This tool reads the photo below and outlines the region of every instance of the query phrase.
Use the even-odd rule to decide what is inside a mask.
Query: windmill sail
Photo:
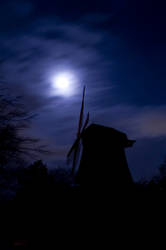
[[[84,111],[84,107],[85,91],[85,87],[84,85],[83,92],[81,107],[79,120],[77,133],[75,142],[74,143],[69,151],[67,155],[67,156],[68,161],[73,152],[73,158],[72,169],[72,173],[74,173],[77,161],[79,156],[80,148],[80,142],[81,136],[83,132],[87,126],[89,121],[89,113],[88,113],[84,124],[83,126]]]
[[[84,108],[84,104],[85,92],[85,85],[83,89],[83,94],[81,108],[79,122],[77,136],[80,136],[81,132],[81,129],[83,121]]]
[[[88,113],[85,121],[82,132],[85,130],[89,122],[89,111]]]

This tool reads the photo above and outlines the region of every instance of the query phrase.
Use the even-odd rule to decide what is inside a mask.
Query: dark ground
[[[155,179],[148,183],[133,183],[133,185],[127,188],[122,185],[112,187],[111,183],[97,183],[86,186],[76,186],[70,181],[68,175],[64,181],[65,174],[53,173],[49,174],[46,169],[41,166],[35,164],[27,169],[23,169],[8,175],[17,177],[17,188],[14,196],[5,200],[1,199],[0,222],[1,233],[0,236],[0,249],[4,250],[21,249],[57,249],[70,248],[74,249],[87,248],[96,248],[107,249],[108,246],[112,248],[115,242],[117,246],[121,243],[125,244],[126,241],[131,244],[131,239],[136,236],[139,243],[143,235],[147,235],[152,229],[151,240],[153,239],[152,234],[161,229],[160,223],[164,224],[166,209],[165,203],[166,197],[166,177],[164,176],[157,180]],[[7,180],[9,186],[9,180],[5,174],[3,175]]]

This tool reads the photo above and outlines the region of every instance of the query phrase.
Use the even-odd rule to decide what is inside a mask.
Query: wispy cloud
[[[4,35],[4,40],[2,34],[2,45],[1,50],[8,59],[4,63],[2,68],[7,82],[11,84],[16,89],[26,96],[30,96],[36,99],[45,99],[45,105],[49,102],[47,93],[48,93],[50,86],[50,81],[49,77],[50,72],[64,70],[73,70],[78,76],[78,87],[79,87],[85,84],[89,87],[89,92],[101,92],[106,89],[111,88],[110,83],[108,85],[108,76],[110,69],[111,63],[104,59],[101,51],[109,37],[106,31],[99,31],[91,28],[91,26],[85,25],[91,23],[97,25],[104,18],[98,14],[90,18],[92,19],[83,22],[81,18],[75,24],[66,22],[62,19],[56,16],[50,20],[49,18],[37,18],[29,23],[29,28],[24,30],[24,34],[18,30],[15,31],[17,35],[9,38]]]
[[[108,108],[98,111],[94,111],[94,115],[93,120],[97,122],[101,122],[106,125],[116,127],[120,129],[124,130],[131,136],[135,138],[147,138],[166,137],[166,107],[165,105],[161,106],[128,106],[122,105],[124,106],[113,106],[112,108]]]

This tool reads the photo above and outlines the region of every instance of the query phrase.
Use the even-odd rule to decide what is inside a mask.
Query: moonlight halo
[[[52,88],[55,92],[55,94],[66,96],[70,96],[73,95],[76,87],[75,85],[76,83],[76,78],[74,74],[70,72],[60,72],[53,74],[53,75],[51,79]]]

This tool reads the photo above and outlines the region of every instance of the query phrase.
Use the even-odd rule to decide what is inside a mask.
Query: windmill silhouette
[[[84,123],[84,109],[85,89],[85,85],[83,89],[83,94],[80,114],[78,126],[78,130],[76,135],[76,139],[74,143],[69,151],[67,155],[68,160],[72,159],[72,172],[75,176],[75,184],[86,189],[91,190],[99,188],[105,190],[114,190],[114,193],[128,190],[132,187],[133,183],[132,176],[128,167],[127,159],[125,153],[125,148],[132,147],[136,140],[129,140],[126,134],[120,131],[113,128],[97,124],[92,124],[87,127],[89,120],[89,113],[88,113]],[[80,148],[80,143],[83,148],[80,161],[78,170],[76,174],[75,173],[75,169],[79,158]]]
[[[72,174],[74,174],[76,166],[80,151],[81,138],[83,133],[87,127],[89,120],[89,111],[86,117],[85,122],[83,122],[84,118],[84,107],[85,91],[86,87],[84,85],[83,92],[81,107],[79,120],[77,133],[76,135],[76,139],[69,151],[67,155],[67,160],[70,160],[70,158],[73,154],[72,169]]]

